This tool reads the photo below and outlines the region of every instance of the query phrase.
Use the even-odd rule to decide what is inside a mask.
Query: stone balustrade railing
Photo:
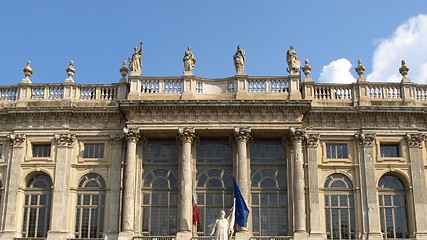
[[[220,100],[228,99],[245,100],[309,100],[316,105],[342,106],[347,105],[351,106],[358,105],[370,105],[375,102],[386,101],[390,104],[413,103],[413,105],[427,105],[427,85],[422,85],[411,82],[393,83],[383,83],[362,81],[350,84],[339,84],[317,83],[310,81],[301,83],[300,76],[255,76],[237,75],[229,78],[217,79],[210,79],[186,75],[179,77],[152,77],[130,76],[126,79],[122,78],[119,83],[111,84],[78,84],[72,83],[50,84],[42,84],[22,83],[12,86],[0,86],[0,106],[8,105],[25,106],[32,102],[45,101],[71,100],[77,102],[87,102],[91,101],[106,102],[113,102],[119,100],[177,100],[181,99]]]

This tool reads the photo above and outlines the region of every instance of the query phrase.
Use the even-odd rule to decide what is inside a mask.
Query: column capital
[[[123,142],[124,138],[124,136],[122,135],[110,135],[110,140],[113,146],[114,145],[119,144]]]
[[[58,134],[54,136],[58,147],[73,147],[74,143],[76,139],[76,135],[74,134]]]
[[[125,139],[129,142],[137,142],[140,138],[141,136],[138,129],[132,129],[124,128],[123,130],[125,135]]]
[[[354,134],[356,142],[358,142],[358,145],[366,147],[372,147],[374,146],[374,142],[376,137],[375,133],[360,133],[362,132]]]
[[[181,142],[189,142],[191,143],[195,138],[196,140],[195,129],[193,128],[183,127],[185,128],[180,128],[178,129],[178,133],[177,140]]]
[[[314,148],[318,147],[319,134],[308,134],[306,135],[307,147],[310,147]]]
[[[306,129],[304,128],[290,128],[291,135],[291,139],[294,140],[302,141],[305,137],[306,139]]]
[[[405,139],[407,142],[409,147],[416,148],[422,148],[422,142],[426,136],[425,134],[419,133],[408,133],[405,135]]]
[[[247,142],[251,140],[251,128],[249,127],[242,127],[240,128],[236,127],[234,128],[233,139],[237,140],[241,140]]]
[[[23,147],[23,143],[25,142],[26,136],[25,134],[10,134],[8,137],[10,141],[10,146],[13,147]]]

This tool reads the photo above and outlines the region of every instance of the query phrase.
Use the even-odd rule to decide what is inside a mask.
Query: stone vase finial
[[[358,82],[361,81],[366,81],[366,79],[363,75],[366,69],[362,63],[362,61],[360,58],[358,61],[358,65],[355,69],[356,73],[359,75]]]
[[[303,68],[302,69],[305,76],[304,82],[308,82],[312,81],[311,77],[310,76],[312,68],[309,64],[309,63],[308,59],[305,59],[305,64]]]
[[[70,83],[74,82],[73,78],[74,74],[75,76],[76,70],[74,67],[74,62],[72,61],[70,61],[69,65],[66,69],[66,71],[68,75],[68,78],[64,81],[67,82],[72,82]]]
[[[31,83],[30,76],[32,75],[33,71],[33,70],[30,65],[31,65],[31,61],[27,61],[27,65],[25,66],[23,70],[25,77],[26,78],[22,79],[21,83]]]
[[[409,78],[408,79],[407,75],[410,69],[406,65],[406,64],[405,60],[402,60],[401,63],[402,66],[399,69],[399,73],[402,75],[403,79],[402,77],[402,82],[411,82]]]
[[[129,69],[127,67],[127,63],[125,59],[123,62],[123,66],[120,68],[120,72],[123,79],[124,78],[128,75]]]

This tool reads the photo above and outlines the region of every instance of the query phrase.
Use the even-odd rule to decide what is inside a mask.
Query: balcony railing
[[[17,92],[17,88],[16,86],[12,86],[6,87],[6,86],[4,87],[0,87],[0,101],[13,101],[17,100],[18,95]]]
[[[176,238],[176,236],[137,236],[132,238],[134,239],[132,240],[175,240]]]
[[[339,85],[321,84],[318,84],[314,85],[314,99],[341,99],[339,100],[346,99],[351,100],[353,97],[353,87],[350,85]]]

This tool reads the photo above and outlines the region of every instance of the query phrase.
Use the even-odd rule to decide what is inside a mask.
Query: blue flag
[[[234,189],[235,209],[235,223],[242,227],[246,227],[248,218],[250,212],[244,199],[235,180],[233,176],[234,185]]]

